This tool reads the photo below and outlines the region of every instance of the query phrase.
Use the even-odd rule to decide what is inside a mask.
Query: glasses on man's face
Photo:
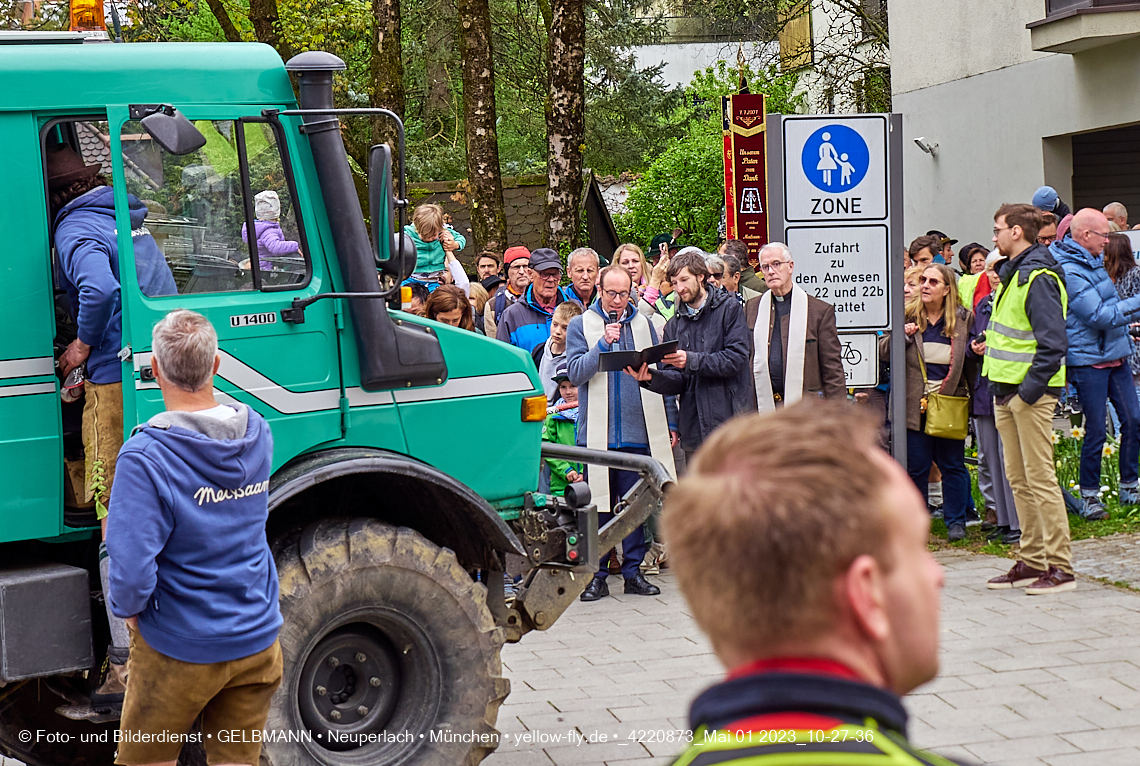
[[[514,262],[508,266],[508,271],[520,270],[524,270],[529,268],[529,263],[522,263]]]
[[[1111,237],[1112,232],[1096,232],[1090,230],[1089,233],[1095,236],[1100,237],[1106,240]]]
[[[621,299],[623,300],[628,299],[630,295],[630,291],[620,291],[604,290],[602,291],[609,299],[614,300]]]
[[[559,270],[536,272],[536,279],[545,282],[558,281],[561,276],[561,271]]]
[[[1007,227],[997,227],[995,226],[992,230],[995,237],[999,236],[1000,232],[1009,230],[1013,227],[1005,226]]]
[[[1057,239],[1056,235],[1051,235],[1049,236],[1039,236],[1037,239],[1038,244],[1044,245],[1048,245],[1052,243]]]
[[[776,261],[766,264],[761,264],[760,268],[763,273],[773,272],[783,265],[791,262],[789,261]]]

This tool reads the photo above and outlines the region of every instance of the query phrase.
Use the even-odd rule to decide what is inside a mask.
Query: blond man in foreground
[[[662,522],[678,581],[696,619],[729,672],[726,680],[698,695],[691,708],[692,743],[676,764],[784,764],[791,753],[801,766],[850,763],[947,766],[951,761],[913,748],[906,740],[907,713],[898,698],[935,676],[938,668],[939,597],[944,573],[927,548],[930,513],[906,473],[878,447],[875,426],[858,411],[844,404],[804,401],[763,416],[741,416],[722,427],[699,449],[688,473],[668,497]],[[708,566],[708,552],[716,551],[717,566]]]

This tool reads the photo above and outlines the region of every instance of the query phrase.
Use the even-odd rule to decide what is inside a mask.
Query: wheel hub
[[[340,628],[322,639],[309,655],[301,674],[298,697],[302,720],[313,733],[323,735],[320,740],[327,749],[348,749],[357,747],[362,743],[351,736],[378,732],[384,729],[400,697],[402,683],[397,654],[389,641],[373,626],[358,623]]]

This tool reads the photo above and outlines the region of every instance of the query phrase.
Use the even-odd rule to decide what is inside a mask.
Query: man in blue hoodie
[[[107,538],[111,564],[111,600],[113,611],[132,628],[130,677],[120,726],[125,735],[119,746],[117,764],[145,764],[176,761],[184,738],[200,714],[209,763],[258,764],[261,745],[253,735],[218,737],[220,731],[260,732],[265,727],[271,697],[281,681],[282,657],[277,633],[283,622],[278,605],[278,577],[265,532],[273,440],[266,422],[246,405],[219,405],[214,398],[212,381],[219,364],[216,332],[205,317],[190,311],[176,309],[154,327],[152,366],[167,409],[139,428],[122,449],[112,498]]]
[[[1127,324],[1140,318],[1140,295],[1121,301],[1103,263],[1103,251],[1110,232],[1107,217],[1100,211],[1087,207],[1077,212],[1065,237],[1052,243],[1049,250],[1064,271],[1069,303],[1066,325],[1068,340],[1067,362],[1069,379],[1075,387],[1086,417],[1086,432],[1083,440],[1080,469],[1080,482],[1084,518],[1096,520],[1108,518],[1100,498],[1102,451],[1105,439],[1107,402],[1111,400],[1121,420],[1119,501],[1123,505],[1136,505],[1140,499],[1138,487],[1138,460],[1140,456],[1140,409],[1132,382],[1128,359],[1132,346]]]
[[[116,458],[124,436],[120,352],[123,346],[118,242],[113,190],[100,174],[100,164],[86,165],[77,153],[62,143],[47,147],[46,161],[59,281],[67,295],[71,315],[79,334],[58,359],[64,377],[85,363],[86,377],[82,435],[85,457],[85,502],[93,502],[106,537],[107,505],[115,472]],[[148,210],[132,195],[127,195],[136,268],[140,288],[149,297],[178,293],[170,270],[150,233],[142,226]],[[101,710],[121,705],[125,688],[128,635],[124,624],[110,613],[109,602],[107,608],[111,636],[106,677],[92,696],[92,705]],[[100,545],[100,571],[104,594],[108,591],[106,549]]]

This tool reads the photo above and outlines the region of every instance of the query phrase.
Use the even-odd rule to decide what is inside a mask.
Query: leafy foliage
[[[671,141],[665,151],[651,163],[647,171],[631,188],[627,202],[627,212],[615,222],[622,240],[646,244],[657,234],[679,228],[684,230],[683,242],[709,250],[715,247],[724,194],[720,105],[722,97],[736,91],[738,72],[730,72],[723,61],[716,67],[698,72],[685,92],[685,103],[676,110],[673,122],[685,126],[685,135]],[[754,71],[746,66],[744,74],[752,92],[766,92],[768,113],[796,112],[802,97],[794,94],[796,76],[777,73],[774,66],[762,71]]]

